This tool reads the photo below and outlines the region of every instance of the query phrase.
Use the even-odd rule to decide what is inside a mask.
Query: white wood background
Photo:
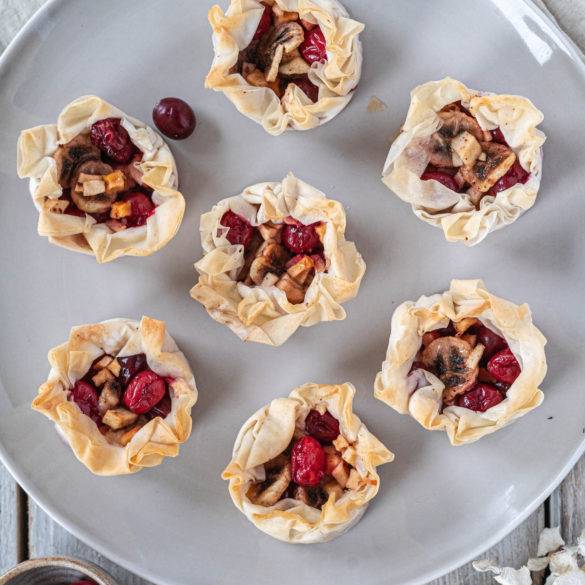
[[[150,585],[147,581],[139,578],[113,563],[85,545],[48,517],[24,492],[15,482],[5,468],[0,463],[0,574],[13,565],[28,558],[53,555],[68,555],[91,560],[105,569],[123,585]],[[567,542],[574,542],[585,526],[585,456],[575,467],[562,484],[534,514],[503,540],[484,555],[508,566],[521,566],[531,556],[535,556],[539,534],[543,527],[560,524],[563,536]],[[45,0],[0,0],[0,53],[22,25]],[[545,4],[561,25],[585,51],[585,0],[545,0]],[[469,564],[428,585],[485,585],[495,583],[490,575],[476,573]],[[536,575],[535,585],[542,585],[542,576]]]

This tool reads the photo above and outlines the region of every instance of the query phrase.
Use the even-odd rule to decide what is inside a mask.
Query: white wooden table
[[[118,566],[85,545],[48,517],[26,494],[0,464],[0,574],[13,565],[28,558],[52,555],[68,555],[88,559],[108,570],[122,585],[148,585],[147,581],[141,579]],[[539,532],[546,526],[561,525],[563,536],[567,542],[574,542],[585,526],[585,455],[560,486],[529,518],[508,536],[484,555],[508,566],[519,566],[536,553]],[[585,51],[585,0],[543,0],[547,7],[566,31]],[[0,0],[0,53],[23,24],[45,0]],[[469,564],[428,585],[482,585],[495,583],[490,575],[476,573]]]

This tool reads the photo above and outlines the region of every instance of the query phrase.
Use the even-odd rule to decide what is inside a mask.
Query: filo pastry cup
[[[214,60],[205,82],[205,87],[223,92],[242,114],[262,125],[265,130],[273,135],[278,135],[287,130],[307,130],[328,122],[348,104],[360,79],[362,66],[362,47],[358,36],[364,28],[363,24],[351,19],[346,10],[337,0],[276,0],[275,4],[284,12],[297,12],[301,19],[320,26],[325,38],[327,47],[327,61],[313,63],[308,73],[309,80],[318,87],[318,99],[314,104],[297,85],[290,84],[281,100],[269,87],[259,87],[249,84],[236,69],[240,52],[249,46],[257,29],[265,7],[259,0],[232,0],[225,13],[217,4],[210,9],[208,16],[213,33]]]
[[[237,436],[231,461],[224,471],[222,477],[229,481],[229,493],[234,503],[256,527],[273,537],[289,543],[314,543],[328,541],[342,534],[359,521],[372,498],[377,494],[380,482],[376,467],[393,460],[393,454],[377,439],[368,430],[353,411],[352,406],[355,389],[350,383],[338,385],[305,384],[293,390],[287,398],[277,398],[254,414],[245,422]],[[345,489],[340,500],[331,494],[320,510],[292,498],[282,499],[272,506],[263,506],[252,503],[247,494],[251,485],[265,478],[264,464],[284,452],[295,435],[304,431],[307,414],[313,409],[325,409],[338,420],[343,444],[347,446],[343,452],[343,458],[349,461],[357,473],[358,479],[352,489]]]
[[[269,182],[252,185],[236,196],[222,200],[201,217],[200,228],[204,257],[194,265],[199,275],[198,283],[191,289],[191,296],[202,304],[213,319],[227,326],[243,340],[278,346],[285,342],[300,326],[307,327],[324,321],[343,320],[347,316],[342,304],[357,295],[366,266],[354,243],[345,240],[346,215],[341,204],[328,198],[321,192],[290,174],[281,182]],[[285,293],[275,286],[249,286],[237,280],[237,275],[244,262],[244,249],[242,245],[232,245],[226,238],[227,229],[219,223],[228,209],[243,217],[254,226],[267,222],[282,223],[289,215],[305,225],[320,221],[326,226],[322,242],[328,271],[317,273],[306,292],[304,303],[290,304]]]
[[[491,232],[511,224],[534,205],[540,186],[542,170],[542,147],[546,137],[537,127],[543,120],[543,115],[528,98],[512,95],[501,95],[469,89],[462,83],[450,78],[418,85],[411,93],[410,107],[400,134],[392,144],[385,163],[382,180],[386,186],[404,201],[410,204],[415,215],[428,224],[441,228],[448,242],[462,242],[468,246],[478,244]],[[477,209],[466,192],[459,193],[434,180],[420,180],[429,162],[429,155],[425,147],[431,135],[441,127],[441,121],[437,114],[444,106],[458,102],[474,116],[482,130],[489,131],[499,128],[522,168],[531,174],[526,183],[519,183],[494,195],[483,195]]]
[[[67,105],[59,115],[57,124],[44,125],[24,130],[19,137],[17,151],[17,169],[19,177],[28,178],[33,202],[39,213],[38,232],[52,243],[70,250],[93,255],[99,263],[108,262],[125,255],[136,256],[147,256],[159,250],[173,238],[181,223],[184,214],[185,202],[181,193],[177,190],[178,178],[174,157],[164,140],[148,126],[95,95],[81,97]],[[144,184],[153,190],[152,200],[156,207],[154,212],[146,221],[145,225],[113,232],[105,223],[99,223],[90,215],[77,216],[51,211],[51,203],[59,199],[63,193],[57,174],[57,166],[54,156],[59,146],[67,143],[81,134],[88,134],[94,122],[108,118],[119,118],[134,145],[142,155],[142,161],[132,163]]]
[[[179,453],[180,445],[189,438],[192,426],[191,411],[198,395],[192,371],[185,357],[167,332],[164,322],[144,316],[140,322],[121,318],[72,328],[68,341],[50,350],[48,357],[51,367],[47,381],[40,386],[38,393],[32,404],[32,408],[53,420],[59,432],[68,442],[77,458],[93,473],[108,476],[135,473],[145,468],[159,465],[165,457],[176,457]],[[123,446],[109,442],[92,419],[81,411],[75,402],[68,399],[70,391],[76,381],[84,377],[96,359],[104,354],[120,358],[145,353],[148,367],[158,375],[167,378],[171,402],[171,411],[165,418],[155,417],[148,422]]]
[[[547,367],[544,349],[546,339],[533,324],[530,309],[526,304],[518,305],[491,294],[481,280],[453,280],[449,290],[441,294],[420,297],[416,302],[408,301],[401,304],[392,315],[391,333],[385,360],[375,380],[374,396],[401,414],[409,414],[427,430],[445,431],[453,445],[471,443],[488,434],[496,431],[540,405],[544,396],[539,387],[545,376]],[[484,325],[505,339],[521,368],[521,373],[509,388],[503,401],[481,413],[456,405],[443,407],[443,393],[445,386],[437,376],[421,368],[411,371],[414,360],[421,347],[423,334],[448,326],[450,320],[456,322],[466,318],[477,318]]]

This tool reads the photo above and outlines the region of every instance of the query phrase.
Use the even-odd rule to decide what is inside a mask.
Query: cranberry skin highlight
[[[168,97],[159,101],[155,106],[152,114],[153,120],[158,130],[168,137],[175,140],[183,140],[187,138],[194,132],[196,125],[196,117],[191,107],[184,101],[178,98]]]

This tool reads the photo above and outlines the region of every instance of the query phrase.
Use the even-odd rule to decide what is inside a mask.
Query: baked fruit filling
[[[249,500],[256,505],[271,506],[281,500],[289,498],[301,501],[307,505],[320,510],[328,501],[337,502],[344,494],[346,490],[356,490],[366,481],[353,466],[357,457],[355,448],[340,434],[339,423],[325,408],[310,410],[304,422],[304,429],[297,428],[293,439],[285,451],[264,465],[265,479],[251,485],[246,494]]]
[[[411,368],[411,372],[420,369],[427,370],[439,378],[445,386],[443,393],[443,406],[459,406],[478,412],[484,412],[503,401],[509,388],[520,374],[521,367],[505,340],[475,318],[465,318],[456,322],[452,322],[445,328],[428,332],[423,335],[421,347]]]
[[[267,87],[273,90],[279,98],[283,97],[289,85],[294,84],[305,93],[312,102],[318,101],[318,87],[309,80],[308,75],[312,62],[327,62],[326,42],[321,28],[317,25],[300,18],[299,13],[282,11],[273,0],[265,0],[263,15],[250,45],[240,52],[236,69],[250,85],[261,87]]]
[[[468,193],[473,204],[478,208],[482,198],[486,195],[495,195],[519,183],[525,184],[531,175],[520,164],[515,153],[507,143],[500,128],[490,131],[483,131],[475,117],[457,101],[446,106],[437,113],[443,125],[430,137],[427,148],[430,162],[420,178],[424,180],[435,180],[454,191]]]
[[[142,160],[142,154],[132,142],[126,130],[121,124],[120,118],[109,118],[95,122],[92,126],[89,134],[80,134],[64,145],[60,145],[54,155],[59,183],[63,190],[63,194],[58,200],[46,199],[45,206],[47,211],[83,217],[87,214],[93,217],[97,223],[104,223],[114,232],[145,225],[147,218],[155,212],[155,205],[152,200],[152,190],[142,183],[142,174],[133,164]]]
[[[95,422],[101,432],[110,443],[121,446],[126,446],[137,432],[146,424],[155,417],[165,418],[172,410],[171,398],[168,385],[172,380],[160,376],[149,368],[145,354],[139,354],[123,357],[115,357],[105,354],[94,361],[90,369],[84,377],[76,382],[69,392],[68,400],[75,402],[81,411]]]
[[[325,225],[321,222],[305,225],[289,216],[280,224],[269,222],[256,226],[251,225],[245,218],[229,210],[221,217],[220,224],[228,229],[226,237],[231,244],[240,244],[244,246],[244,263],[237,276],[237,280],[248,286],[275,286],[285,292],[288,301],[293,304],[298,304],[304,301],[306,293],[316,273],[328,271],[322,241],[325,231]]]

